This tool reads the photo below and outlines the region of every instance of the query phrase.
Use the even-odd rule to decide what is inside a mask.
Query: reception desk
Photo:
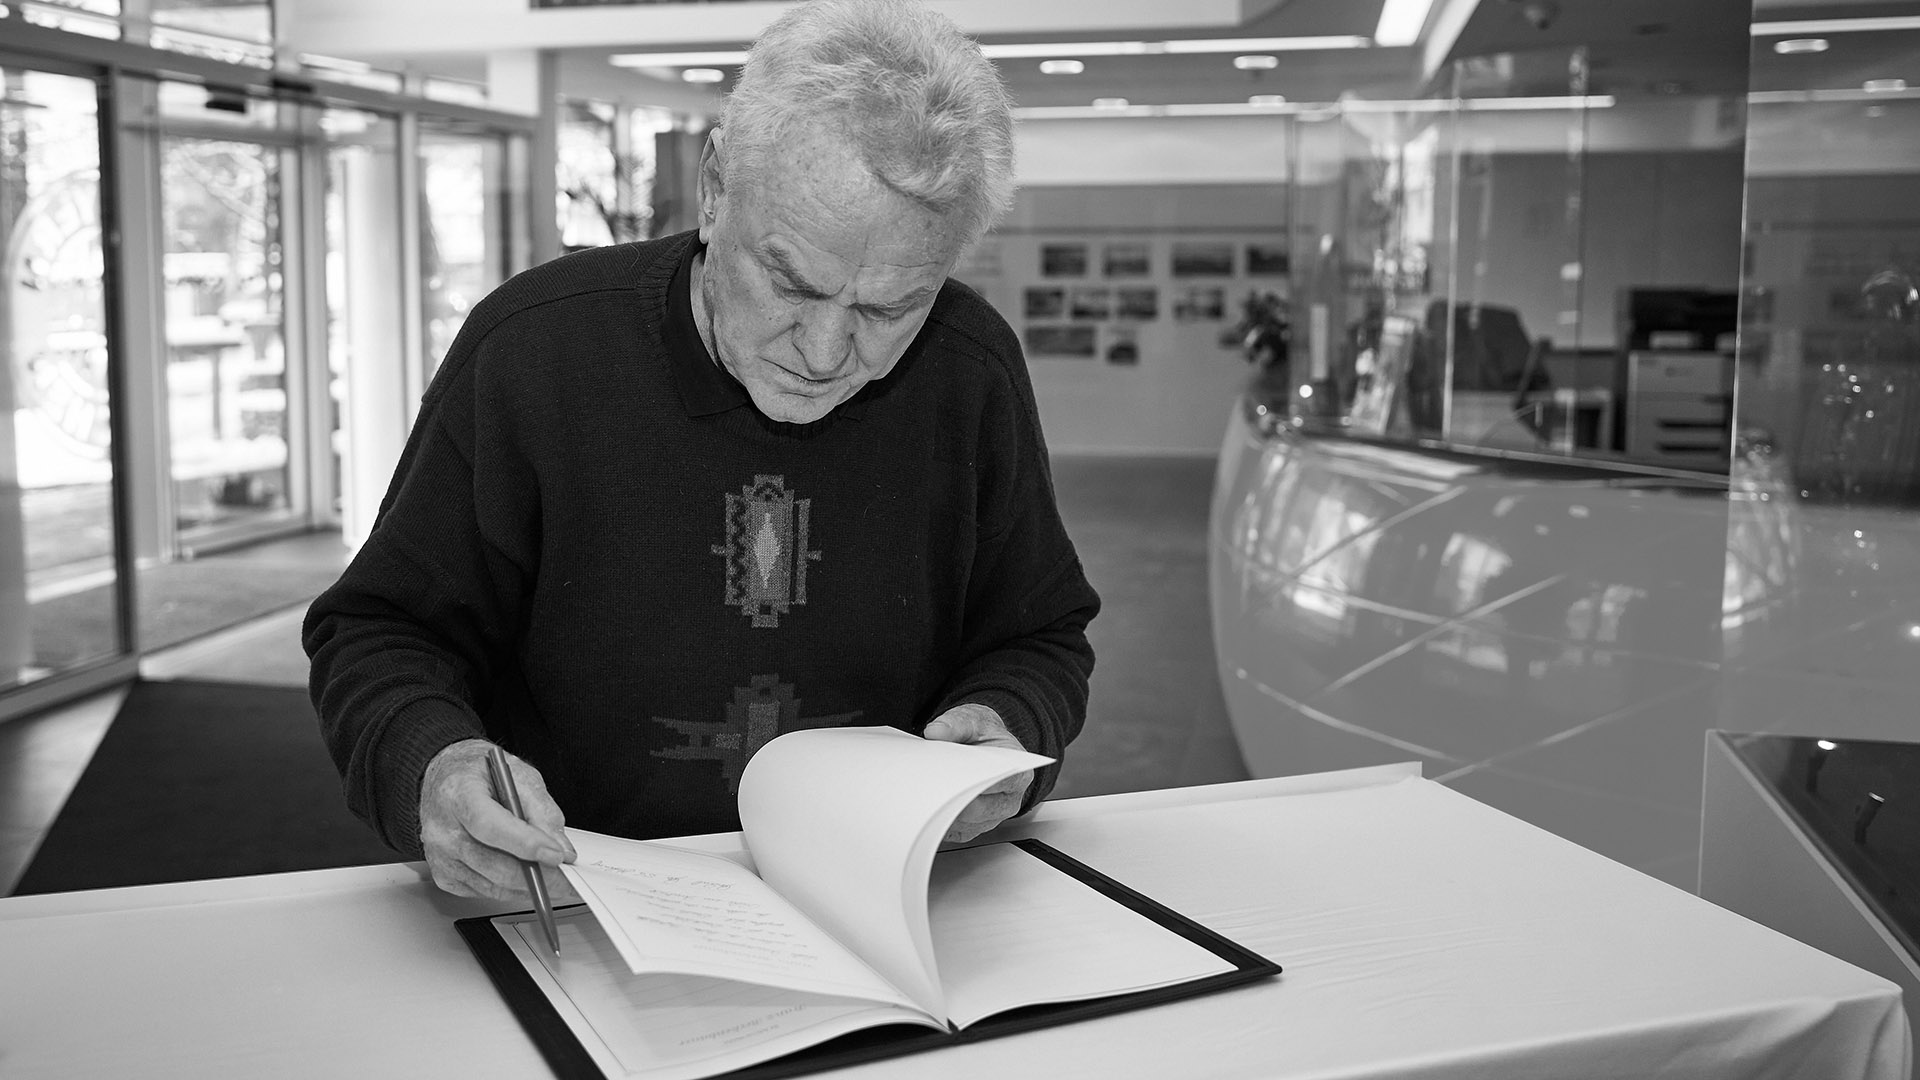
[[[1703,747],[1708,729],[1845,739],[1912,741],[1920,672],[1920,527],[1910,482],[1893,492],[1875,444],[1800,431],[1800,450],[1746,425],[1725,473],[1688,472],[1623,461],[1520,453],[1360,435],[1338,420],[1298,420],[1258,384],[1230,412],[1218,465],[1209,527],[1210,595],[1219,675],[1231,723],[1253,776],[1273,776],[1418,758],[1434,779],[1685,889],[1697,887]],[[1890,375],[1874,389],[1892,394],[1909,385]],[[1828,446],[1812,464],[1806,446]]]
[[[1283,964],[1283,976],[1199,999],[835,1072],[860,1077],[1216,1077],[1477,1080],[1660,1076],[1672,1080],[1798,1075],[1833,1080],[1906,1080],[1912,1035],[1894,984],[1530,826],[1399,766],[1055,802],[1001,833],[1036,836]],[[415,863],[0,899],[0,1074],[14,1079],[64,1077],[541,1076],[545,1064],[456,934],[453,919],[499,908],[438,893]],[[739,851],[737,835],[690,839],[707,850]]]

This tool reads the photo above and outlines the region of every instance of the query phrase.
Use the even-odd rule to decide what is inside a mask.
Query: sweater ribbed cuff
[[[966,694],[962,702],[981,705],[993,710],[1012,735],[1030,752],[1054,758],[1056,763],[1038,769],[1024,798],[1020,813],[1028,813],[1051,792],[1061,767],[1060,760],[1064,747],[1055,745],[1019,697],[1005,690],[983,689]]]
[[[465,739],[486,737],[470,710],[451,699],[425,696],[402,705],[386,723],[372,757],[376,763],[372,784],[376,830],[386,844],[410,860],[423,857],[419,816],[421,783],[429,761],[446,746]]]

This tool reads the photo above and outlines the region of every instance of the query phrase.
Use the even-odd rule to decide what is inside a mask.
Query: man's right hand
[[[528,820],[520,820],[495,798],[486,760],[491,746],[485,739],[467,739],[445,747],[430,760],[422,781],[419,814],[424,855],[436,886],[456,895],[531,902],[519,860],[526,859],[551,867],[574,860],[575,852],[563,833],[564,816],[547,791],[541,774],[528,763],[508,754],[513,779]],[[545,877],[554,904],[573,903],[580,899],[562,875],[551,874]]]

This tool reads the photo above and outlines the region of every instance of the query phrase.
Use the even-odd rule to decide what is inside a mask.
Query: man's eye
[[[882,309],[862,308],[862,312],[865,317],[874,321],[895,321],[905,314],[906,309]]]

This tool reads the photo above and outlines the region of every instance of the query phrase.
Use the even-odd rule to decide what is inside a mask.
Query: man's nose
[[[840,370],[853,349],[853,313],[837,305],[820,303],[803,312],[792,331],[794,346],[809,378],[825,378]]]

